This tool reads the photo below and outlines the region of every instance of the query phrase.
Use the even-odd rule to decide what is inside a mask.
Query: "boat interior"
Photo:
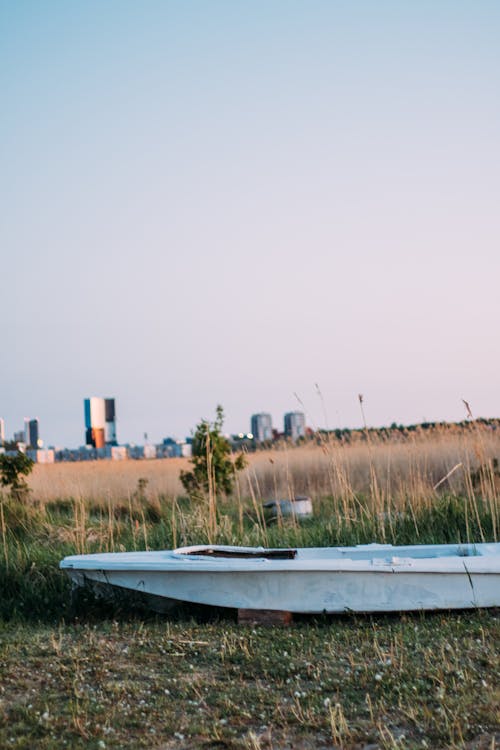
[[[500,544],[467,544],[419,545],[395,546],[388,544],[373,543],[351,547],[279,548],[275,549],[216,545],[202,545],[179,548],[173,551],[177,554],[218,558],[239,558],[292,559],[296,558],[307,559],[342,559],[363,560],[384,559],[395,554],[403,558],[424,559],[455,557],[473,557],[491,554],[500,554]]]

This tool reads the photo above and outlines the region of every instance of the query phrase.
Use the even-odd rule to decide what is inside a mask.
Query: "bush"
[[[246,457],[240,453],[233,461],[230,444],[221,432],[224,419],[223,408],[219,405],[216,410],[216,420],[212,423],[206,420],[202,420],[195,430],[192,447],[192,471],[182,471],[180,477],[182,483],[187,493],[192,497],[201,497],[211,490],[215,493],[219,491],[228,496],[232,493],[237,472],[243,469],[246,465]]]
[[[24,478],[31,473],[34,464],[33,460],[20,451],[15,455],[0,455],[0,484],[5,487],[10,488],[10,493],[16,498],[20,500],[25,499],[29,492],[29,488]]]

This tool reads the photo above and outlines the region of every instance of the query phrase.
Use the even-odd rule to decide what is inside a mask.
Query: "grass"
[[[233,498],[218,500],[214,524],[207,503],[192,503],[181,495],[177,484],[181,461],[105,463],[36,467],[30,498],[25,503],[3,494],[0,511],[0,747],[26,748],[235,748],[423,748],[474,748],[492,750],[500,743],[499,687],[500,614],[498,610],[368,617],[300,618],[290,629],[255,629],[236,625],[234,613],[181,610],[161,619],[139,609],[127,609],[86,598],[72,600],[68,579],[57,569],[60,558],[71,553],[110,550],[167,548],[206,541],[276,546],[345,545],[383,540],[394,544],[498,540],[499,508],[494,458],[500,453],[496,432],[439,430],[430,435],[397,436],[399,441],[339,442],[254,454]],[[307,491],[314,499],[314,517],[300,524],[289,521],[269,522],[262,513],[261,499],[294,494]],[[460,467],[435,490],[435,485],[458,463]]]
[[[106,509],[79,501],[59,501],[34,509],[30,515],[19,501],[3,499],[3,514],[8,523],[0,566],[0,618],[32,620],[71,615],[69,582],[58,568],[59,560],[67,554],[95,552],[105,550],[115,551],[169,548],[213,541],[223,544],[282,546],[346,546],[381,541],[396,544],[461,542],[495,538],[489,503],[477,501],[472,510],[466,498],[443,495],[429,507],[425,506],[376,515],[372,515],[370,497],[358,496],[347,508],[343,502],[325,498],[317,503],[314,517],[299,524],[292,521],[270,524],[255,508],[251,499],[238,504],[228,500],[219,502],[217,532],[213,539],[203,504],[190,504],[187,500],[154,502],[152,506],[146,498],[134,498],[125,514],[119,504]]]
[[[416,497],[434,496],[433,488],[456,464],[460,464],[441,488],[458,495],[467,492],[467,476],[470,471],[500,456],[500,430],[472,423],[467,426],[440,426],[432,430],[397,431],[389,438],[384,433],[371,435],[367,441],[361,432],[352,443],[331,436],[322,438],[319,445],[311,443],[295,448],[283,444],[275,449],[248,454],[249,468],[240,477],[242,495],[248,495],[251,487],[259,497],[287,496],[291,493],[323,497],[329,495],[340,496],[348,492],[365,493],[370,489],[370,472],[374,469],[380,490],[393,498],[411,493]],[[114,462],[108,461],[36,465],[30,481],[34,496],[41,503],[72,497],[103,504],[109,501],[121,503],[135,493],[140,479],[146,479],[148,498],[177,497],[184,493],[179,478],[180,469],[188,467],[188,459],[171,459]]]
[[[229,619],[206,623],[183,621],[99,621],[94,623],[0,627],[0,746],[20,748],[180,748],[295,748],[342,747],[419,748],[470,747],[494,749],[499,724],[498,647],[500,624],[497,613],[476,613],[302,621],[290,629],[255,629],[237,626]]]

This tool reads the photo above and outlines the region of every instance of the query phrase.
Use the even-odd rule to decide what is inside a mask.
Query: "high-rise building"
[[[115,398],[105,398],[105,427],[104,425],[105,433],[105,443],[108,445],[117,445],[116,430],[115,403]]]
[[[39,442],[39,423],[37,419],[24,418],[24,441],[27,446],[35,449],[38,448]]]
[[[111,398],[91,397],[84,399],[85,431],[85,436],[86,444],[98,448],[102,448],[106,445],[117,445],[116,432],[115,409],[115,400]]]
[[[272,419],[270,413],[259,413],[251,416],[251,432],[256,442],[271,441],[273,436],[272,427]]]
[[[0,447],[4,446],[5,440],[5,423],[3,418],[0,418]]]
[[[284,435],[294,441],[296,441],[300,438],[305,436],[306,425],[304,412],[289,412],[284,415]]]

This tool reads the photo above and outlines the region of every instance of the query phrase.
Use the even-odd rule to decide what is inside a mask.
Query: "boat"
[[[266,549],[261,547],[244,547],[217,545],[199,545],[161,551],[128,552],[77,555],[65,557],[60,564],[76,588],[84,586],[144,595],[153,603],[161,603],[163,610],[180,603],[187,603],[244,610],[266,610],[299,613],[377,612],[500,607],[500,543],[395,546],[373,543],[351,547]]]

